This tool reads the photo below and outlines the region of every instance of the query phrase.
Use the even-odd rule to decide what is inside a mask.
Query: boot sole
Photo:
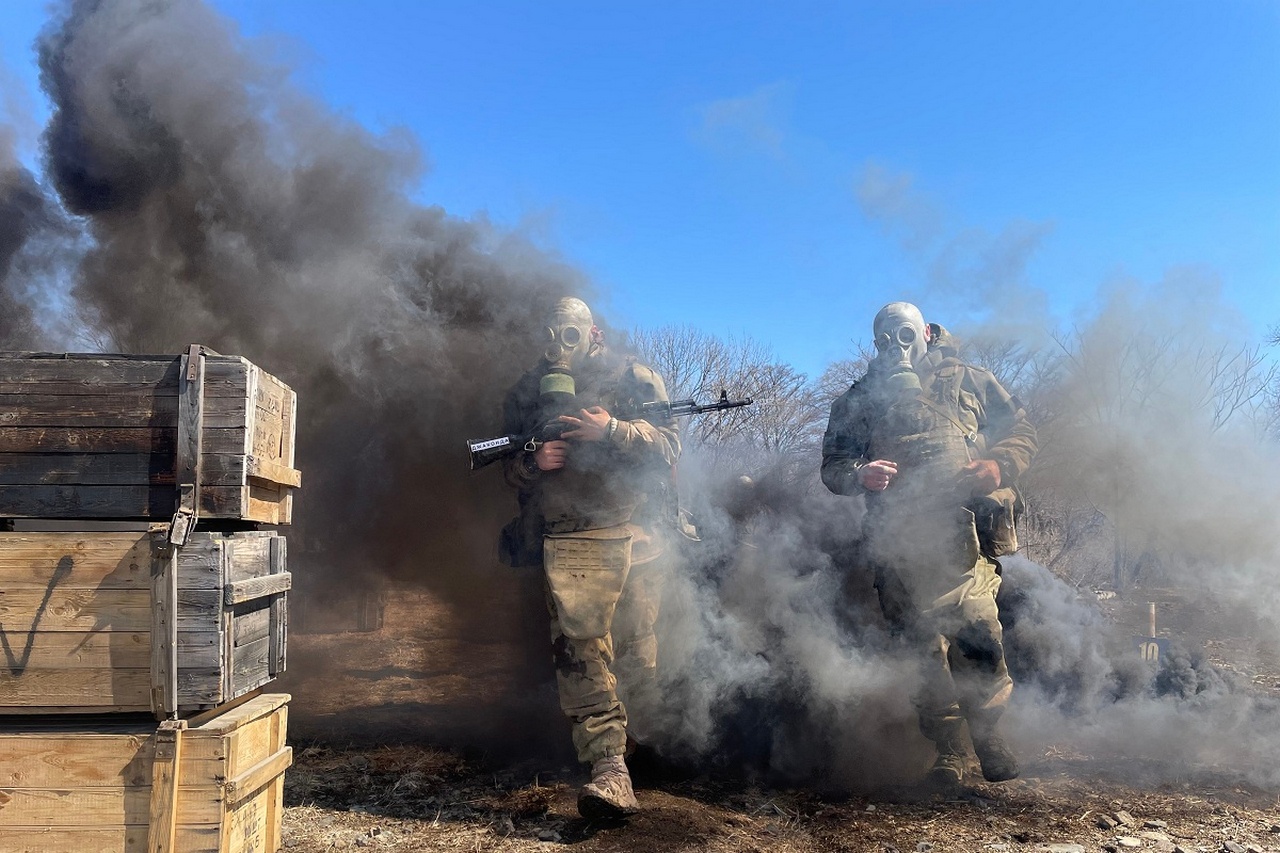
[[[633,814],[637,811],[637,807],[622,807],[599,796],[591,794],[586,794],[579,797],[577,805],[580,815],[589,820],[619,820]]]
[[[930,769],[925,778],[929,784],[937,788],[944,789],[956,788],[961,786],[963,775],[951,770],[940,768]]]

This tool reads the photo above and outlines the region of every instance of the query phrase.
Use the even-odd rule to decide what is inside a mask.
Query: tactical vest
[[[893,488],[884,498],[910,503],[921,509],[933,503],[953,505],[964,497],[957,492],[957,483],[962,468],[974,458],[978,438],[975,431],[964,426],[959,404],[960,384],[965,370],[955,358],[946,358],[934,369],[921,376],[922,391],[881,392],[883,408],[879,417],[873,418],[868,458],[889,460],[897,463],[898,469]]]

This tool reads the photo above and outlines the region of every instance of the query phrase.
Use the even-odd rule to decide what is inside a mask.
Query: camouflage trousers
[[[595,639],[574,639],[564,635],[550,591],[546,596],[551,622],[553,656],[561,708],[571,721],[573,742],[580,762],[588,763],[625,753],[628,727],[628,707],[642,710],[657,701],[657,642],[655,632],[667,567],[663,556],[632,566],[607,635]]]
[[[936,743],[950,742],[957,736],[961,720],[968,720],[971,725],[992,726],[1003,712],[1011,696],[1013,684],[1006,665],[1001,628],[995,598],[1001,582],[996,563],[980,554],[968,553],[973,562],[955,587],[925,603],[916,600],[899,570],[878,565],[876,572],[876,586],[882,610],[894,631],[902,636],[920,655],[922,681],[914,700],[922,733]]]

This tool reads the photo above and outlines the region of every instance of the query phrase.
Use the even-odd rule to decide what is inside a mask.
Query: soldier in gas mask
[[[1017,762],[996,728],[1014,686],[1006,667],[995,596],[1001,582],[997,558],[1017,549],[1013,525],[1016,481],[1029,466],[1037,448],[1036,433],[1021,406],[988,371],[960,362],[954,341],[938,324],[927,324],[916,306],[900,301],[884,306],[872,324],[877,352],[865,375],[833,404],[823,446],[822,480],[834,494],[865,496],[863,554],[873,570],[882,610],[892,629],[925,655],[922,686],[915,698],[922,733],[936,745],[938,756],[928,774],[933,783],[958,785],[967,764],[962,725],[965,721],[985,779],[1000,782],[1018,776]]]
[[[619,693],[633,709],[656,700],[656,640],[654,631],[665,568],[666,535],[676,515],[671,473],[681,448],[675,423],[653,423],[633,415],[643,403],[668,400],[663,380],[653,369],[610,352],[584,301],[570,297],[557,302],[543,329],[546,350],[541,361],[510,389],[504,404],[505,433],[531,435],[548,423],[565,425],[561,438],[536,443],[503,460],[506,478],[518,491],[521,515],[504,533],[504,552],[512,565],[542,565],[545,574],[555,668],[562,708],[572,722],[572,735],[579,759],[591,766],[591,780],[582,790],[577,804],[584,817],[611,818],[629,813],[638,807],[624,757],[628,744],[628,711]]]

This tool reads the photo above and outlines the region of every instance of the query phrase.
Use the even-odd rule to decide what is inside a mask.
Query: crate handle
[[[291,572],[280,572],[273,574],[228,583],[224,587],[223,601],[225,606],[233,606],[247,601],[284,593],[291,589]]]
[[[226,781],[224,788],[225,799],[228,807],[232,807],[280,775],[292,765],[293,749],[289,746],[285,746],[275,753],[232,779]]]

